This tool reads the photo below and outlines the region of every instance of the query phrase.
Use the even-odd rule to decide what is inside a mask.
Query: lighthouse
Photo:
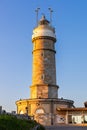
[[[32,39],[33,48],[32,53],[32,75],[32,83],[30,87],[30,98],[26,99],[23,99],[16,101],[17,109],[17,113],[20,114],[26,114],[30,116],[33,116],[35,120],[41,124],[46,125],[53,125],[58,124],[59,117],[61,119],[62,119],[61,115],[57,113],[57,108],[61,107],[66,108],[70,108],[73,106],[73,102],[74,101],[61,98],[58,98],[58,88],[59,88],[56,81],[56,61],[55,57],[56,53],[55,46],[56,41],[57,41],[55,32],[55,28],[52,25],[50,20],[49,22],[43,14],[37,25],[33,30]]]

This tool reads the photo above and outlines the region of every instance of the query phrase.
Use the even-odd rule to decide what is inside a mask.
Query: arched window
[[[19,114],[24,114],[23,110],[20,110]]]
[[[45,111],[41,108],[39,108],[36,110],[36,114],[43,114],[44,112]]]

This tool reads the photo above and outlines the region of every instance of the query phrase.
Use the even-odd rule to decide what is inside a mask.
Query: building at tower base
[[[34,117],[34,121],[35,120],[41,124],[44,125],[55,125],[59,124],[59,123],[58,119],[62,117],[59,115],[58,117],[58,113],[57,109],[58,107],[61,108],[72,108],[73,106],[73,101],[65,99],[26,99],[24,100],[20,100],[16,102],[17,108],[17,113],[20,114],[26,114]]]

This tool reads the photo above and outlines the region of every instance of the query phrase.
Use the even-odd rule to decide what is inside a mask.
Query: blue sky
[[[40,20],[41,16],[43,12],[45,14],[47,19],[49,20],[49,13],[48,8],[51,7],[54,11],[52,17],[52,24],[56,29],[56,38],[57,36],[56,49],[57,53],[56,54],[56,61],[57,79],[57,83],[60,87],[58,92],[60,97],[73,100],[75,101],[75,106],[80,107],[78,106],[83,106],[83,102],[87,100],[87,0],[43,0],[45,1],[39,0],[0,0],[0,105],[2,105],[4,110],[5,109],[8,111],[16,110],[16,108],[15,101],[21,99],[30,98],[29,87],[32,83],[32,43],[31,39],[32,31],[36,24],[36,17],[35,10],[38,6],[39,7],[41,8],[39,12],[39,18]]]

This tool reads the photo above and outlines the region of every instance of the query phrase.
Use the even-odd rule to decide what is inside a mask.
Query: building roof
[[[57,107],[57,110],[60,111],[87,111],[87,108],[83,107],[70,108],[61,108]]]

